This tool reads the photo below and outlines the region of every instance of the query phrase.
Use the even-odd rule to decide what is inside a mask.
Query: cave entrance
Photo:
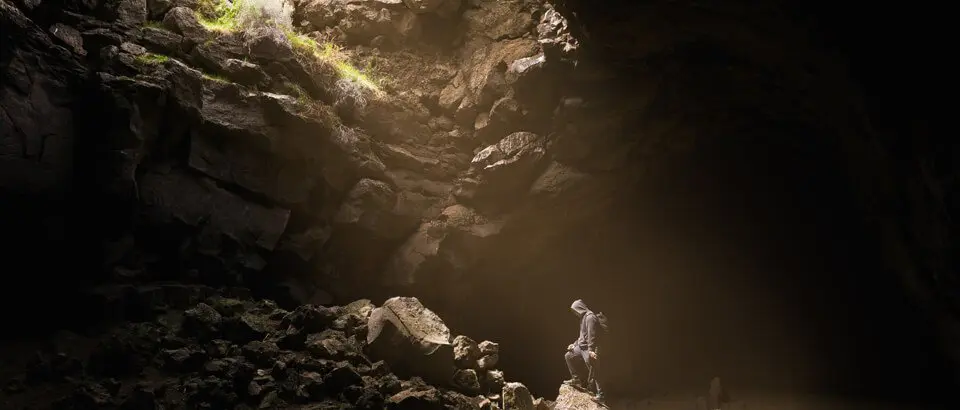
[[[883,267],[877,244],[858,213],[838,146],[794,128],[750,138],[723,138],[676,162],[636,194],[623,193],[603,216],[584,222],[536,259],[528,260],[515,270],[483,273],[482,284],[456,306],[454,330],[501,342],[501,366],[509,379],[525,381],[536,394],[551,397],[567,374],[562,358],[566,345],[577,337],[578,320],[566,309],[574,299],[583,298],[593,310],[606,312],[612,323],[605,376],[609,391],[634,397],[666,392],[692,392],[703,395],[710,377],[719,376],[735,391],[918,398],[939,390],[940,358],[932,352],[933,335],[902,291],[896,276]]]

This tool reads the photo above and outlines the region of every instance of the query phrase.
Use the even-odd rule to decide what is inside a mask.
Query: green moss
[[[157,29],[166,30],[166,29],[162,24],[162,22],[158,21],[146,21],[143,26],[147,28],[153,28]]]
[[[321,44],[315,40],[303,34],[297,33],[292,30],[286,30],[285,33],[295,50],[319,63],[328,64],[336,70],[340,77],[348,80],[366,90],[378,95],[383,93],[377,81],[350,63],[349,58],[337,45],[327,42]]]
[[[220,75],[206,73],[202,73],[202,76],[206,79],[219,82],[227,83],[231,82],[225,77]]]
[[[244,6],[244,0],[235,0],[231,2],[227,0],[202,0],[197,8],[197,14],[198,20],[202,26],[211,31],[218,32],[233,32],[239,28],[240,14]]]
[[[150,65],[156,65],[165,63],[170,60],[170,57],[163,55],[151,53],[147,52],[136,57],[137,61],[143,64]]]

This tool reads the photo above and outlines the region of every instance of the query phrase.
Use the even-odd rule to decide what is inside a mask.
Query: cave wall
[[[48,272],[8,293],[46,299],[53,282],[58,306],[74,306],[69,292],[89,282],[140,283],[161,280],[199,281],[216,286],[245,285],[290,304],[414,293],[468,334],[504,335],[506,363],[541,389],[552,388],[564,370],[545,346],[565,346],[571,319],[562,317],[571,298],[583,297],[631,323],[618,349],[625,356],[610,372],[619,391],[693,385],[722,369],[741,383],[784,388],[834,389],[888,363],[880,357],[921,347],[932,321],[955,336],[955,232],[948,225],[954,206],[956,146],[919,138],[931,129],[921,121],[887,124],[902,104],[877,108],[885,75],[864,84],[872,59],[848,65],[852,49],[877,30],[839,38],[830,28],[855,17],[772,2],[748,7],[740,2],[615,2],[598,8],[578,1],[452,1],[419,15],[395,1],[374,15],[342,4],[326,10],[309,1],[296,2],[295,20],[310,32],[346,45],[356,59],[385,73],[387,98],[359,101],[336,94],[342,84],[330,69],[305,63],[288,39],[270,35],[209,37],[184,10],[172,13],[168,3],[125,0],[117,14],[114,3],[3,1],[2,168],[3,229],[12,240],[10,264]],[[889,328],[904,336],[857,358],[845,356]],[[863,329],[840,341],[821,334],[842,334],[854,322]],[[914,370],[936,357],[899,359]],[[161,64],[143,64],[145,52],[170,58]],[[741,343],[747,333],[771,342],[759,346]],[[822,380],[825,363],[833,366],[833,380]],[[664,314],[665,304],[687,307]],[[867,283],[885,290],[864,293]],[[533,336],[507,341],[509,333]],[[746,360],[770,365],[743,367]],[[777,370],[792,377],[766,377]],[[885,386],[907,381],[893,376]]]

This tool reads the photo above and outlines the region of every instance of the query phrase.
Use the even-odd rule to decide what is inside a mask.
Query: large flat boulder
[[[428,383],[438,385],[447,385],[451,383],[455,372],[454,357],[451,341],[451,333],[440,317],[422,305],[416,297],[395,297],[387,300],[382,306],[372,310],[367,323],[367,343],[371,358],[385,360],[398,375],[419,376]]]

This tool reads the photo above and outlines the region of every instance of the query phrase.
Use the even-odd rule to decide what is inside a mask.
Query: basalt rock
[[[38,351],[15,383],[9,383],[6,392],[21,392],[17,395],[0,395],[0,404],[16,409],[27,401],[89,406],[81,408],[131,408],[137,404],[178,408],[251,406],[265,409],[299,405],[362,408],[434,408],[481,409],[480,381],[473,370],[454,373],[454,351],[435,348],[450,339],[441,319],[418,303],[415,298],[396,297],[377,307],[365,299],[343,306],[327,307],[304,305],[291,312],[281,309],[272,301],[251,299],[240,289],[210,293],[209,289],[192,289],[196,295],[210,294],[182,311],[181,293],[192,288],[170,288],[154,290],[151,309],[163,312],[153,319],[133,324],[116,325],[104,332],[84,335],[63,332]],[[395,328],[391,349],[403,349],[401,338],[415,350],[405,350],[407,364],[433,360],[444,354],[449,367],[446,376],[428,384],[431,374],[410,373],[399,379],[394,371],[403,365],[408,372],[415,368],[393,361],[400,356],[388,353],[389,363],[372,360],[383,340],[391,338],[385,321]],[[51,382],[70,387],[39,401],[26,392],[46,388]],[[349,323],[374,329],[372,338],[342,330]],[[112,308],[123,310],[143,303],[129,297]],[[130,294],[146,294],[145,289],[129,288]],[[292,335],[300,335],[300,343],[290,343]],[[388,319],[380,312],[391,312]]]

